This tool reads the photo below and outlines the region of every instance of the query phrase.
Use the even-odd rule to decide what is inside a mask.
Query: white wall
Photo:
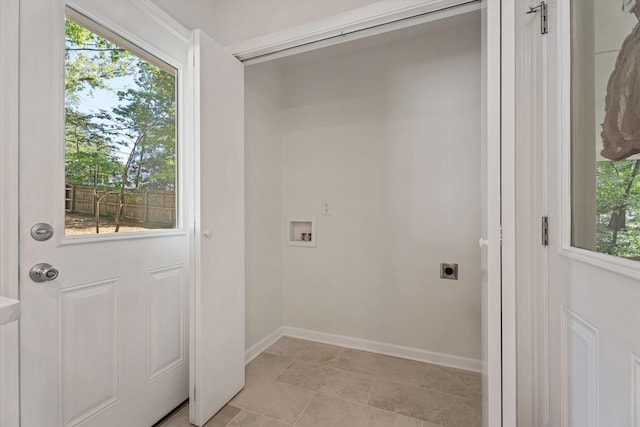
[[[282,73],[276,65],[267,63],[263,65],[245,68],[245,203],[245,245],[246,249],[245,268],[246,332],[245,339],[247,350],[283,325],[282,252],[281,207],[282,194],[280,114],[282,87]]]
[[[284,305],[284,325],[361,338],[480,360],[480,251],[477,243],[480,231],[480,23],[462,28],[451,28],[417,38],[316,62],[284,69],[282,133],[282,219],[294,217],[317,217],[317,248],[283,247]],[[460,281],[439,279],[439,262],[455,262],[460,264]],[[321,204],[328,201],[333,215],[321,216]]]

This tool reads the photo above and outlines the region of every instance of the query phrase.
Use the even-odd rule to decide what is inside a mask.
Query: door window
[[[572,0],[571,47],[571,113],[572,119],[571,130],[572,150],[571,154],[572,202],[572,246],[631,259],[640,259],[640,155],[640,61],[640,1]]]
[[[65,235],[125,232],[152,229],[173,229],[177,223],[177,161],[176,156],[177,132],[177,70],[166,63],[72,10],[68,8],[65,30]]]

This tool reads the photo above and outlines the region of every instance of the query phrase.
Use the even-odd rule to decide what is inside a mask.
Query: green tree
[[[638,258],[640,254],[640,176],[640,160],[624,160],[620,161],[601,161],[597,163],[596,195],[597,199],[597,251],[603,253],[630,258]]]
[[[116,215],[116,231],[119,231],[120,216],[125,200],[127,189],[154,189],[175,190],[176,90],[174,75],[154,65],[123,49],[72,21],[66,20],[66,57],[65,92],[66,116],[66,153],[67,183],[93,186],[97,213],[104,193],[118,193],[118,207]],[[89,112],[82,108],[81,100],[92,96],[97,89],[111,91],[118,96],[119,104],[109,109]],[[118,81],[121,86],[123,77],[129,84],[128,88],[118,90]],[[96,231],[99,232],[98,216],[96,216]]]

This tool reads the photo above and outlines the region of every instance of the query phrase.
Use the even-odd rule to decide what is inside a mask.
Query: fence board
[[[174,226],[176,222],[176,196],[174,191],[152,190],[144,190],[126,189],[124,202],[121,212],[121,217],[137,221],[142,223]],[[99,189],[95,192],[93,186],[66,184],[65,191],[65,210],[69,213],[95,215],[96,206],[99,205],[100,217],[115,217],[118,207],[118,189]]]

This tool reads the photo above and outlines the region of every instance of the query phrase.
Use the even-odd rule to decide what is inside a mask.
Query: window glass
[[[66,43],[65,50],[65,235],[124,232],[141,230],[175,228],[177,215],[176,102],[177,72],[172,67],[72,10],[68,10],[65,28]]]
[[[572,92],[572,165],[572,244],[577,247],[631,259],[640,259],[640,155],[640,35],[640,1],[572,0],[572,32],[571,36],[572,60],[571,88]]]

